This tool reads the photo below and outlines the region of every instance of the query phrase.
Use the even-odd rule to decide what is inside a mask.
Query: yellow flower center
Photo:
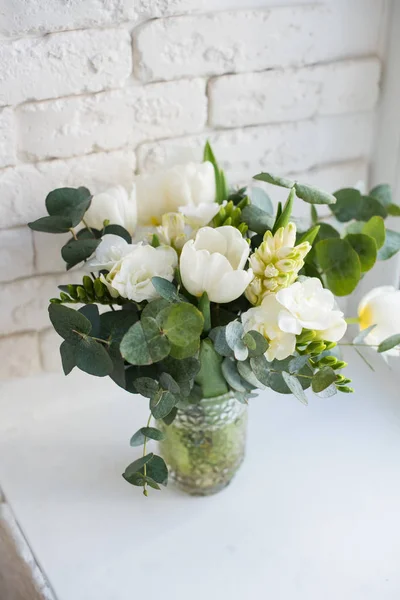
[[[359,313],[359,325],[361,330],[365,329],[372,325],[373,324],[372,319],[372,312],[369,306],[365,306]]]
[[[150,219],[150,221],[151,225],[155,226],[159,226],[161,223],[160,218],[155,216],[152,216]]]

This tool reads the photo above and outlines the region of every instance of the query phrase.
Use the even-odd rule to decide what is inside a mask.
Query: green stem
[[[143,457],[146,456],[147,436],[144,437],[143,452]],[[143,493],[147,498],[148,494],[146,486],[146,481],[144,481],[143,489]],[[144,479],[147,475],[147,465],[145,464],[143,468]],[[151,411],[146,426],[149,427],[151,421],[152,415]]]
[[[76,234],[73,228],[71,228],[69,229],[75,241],[76,240],[78,239]]]
[[[91,228],[83,218],[82,221],[86,228],[93,234],[93,232]]]
[[[348,317],[350,318],[346,318],[345,320],[347,324],[358,324],[359,322],[359,318],[357,317]]]

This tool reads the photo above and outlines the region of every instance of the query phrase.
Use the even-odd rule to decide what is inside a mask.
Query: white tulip
[[[302,329],[317,330],[319,339],[335,342],[340,340],[346,332],[347,326],[341,311],[335,309],[335,299],[331,291],[324,288],[318,278],[306,278],[302,281],[299,281],[277,292],[276,297],[280,305],[286,309],[279,317],[279,327],[284,331],[295,334],[300,334]]]
[[[369,345],[378,346],[382,341],[391,336],[400,333],[400,291],[392,286],[382,286],[373,289],[365,295],[358,307],[359,323],[361,331],[373,325],[376,325],[363,341]],[[400,347],[398,346],[384,353],[389,356],[400,356]]]
[[[265,354],[268,361],[271,361],[275,359],[282,360],[293,354],[295,350],[296,342],[296,334],[283,331],[280,327],[279,320],[283,313],[287,313],[278,302],[275,294],[272,293],[264,297],[261,304],[257,307],[252,308],[242,314],[241,318],[243,325],[245,331],[255,330],[262,334],[268,342],[269,346]]]
[[[211,203],[201,203],[196,206],[183,206],[179,207],[179,211],[185,218],[187,223],[191,226],[195,228],[202,227],[208,225],[211,221],[218,213],[222,205],[213,202]]]
[[[249,255],[249,245],[237,229],[231,226],[225,226],[216,228],[204,227],[199,229],[194,240],[190,240],[184,245],[180,260],[180,270],[183,284],[190,294],[199,297],[206,291],[210,301],[221,303],[227,303],[241,296],[253,277],[252,269],[244,270],[245,265]]]
[[[112,234],[107,234],[103,236],[101,241],[95,252],[95,256],[85,264],[85,268],[90,271],[95,271],[106,270],[111,271],[116,264],[133,250],[135,246],[126,242],[126,240],[119,236]]]
[[[136,224],[136,206],[135,187],[129,195],[125,188],[121,186],[116,186],[101,193],[97,194],[92,197],[91,204],[84,216],[85,223],[90,227],[98,230],[102,230],[104,221],[107,220],[112,224],[123,226],[133,236]]]
[[[216,194],[214,169],[210,161],[201,163],[190,163],[183,165],[177,165],[167,170],[149,174],[140,175],[136,178],[138,217],[140,225],[160,225],[163,213],[178,212],[179,207],[186,206],[195,208],[203,204],[214,204]]]
[[[172,282],[174,275],[174,270],[177,266],[177,254],[173,248],[166,246],[160,246],[156,248],[139,243],[133,248],[131,252],[120,261],[110,273],[107,279],[112,288],[123,297],[138,302],[145,300],[151,300],[159,296],[151,281],[152,277],[158,276]]]

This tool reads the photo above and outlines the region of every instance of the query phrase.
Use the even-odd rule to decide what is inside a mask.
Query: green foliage
[[[302,386],[300,382],[295,375],[282,371],[282,377],[286,385],[296,398],[301,402],[306,405],[308,404],[307,398],[305,394]]]
[[[253,179],[261,181],[275,185],[281,187],[289,188],[293,188],[295,184],[295,181],[273,175],[269,173],[263,172],[254,176]]]
[[[201,341],[200,350],[200,354],[199,358],[200,362],[200,369],[195,380],[202,388],[202,394],[204,398],[215,397],[224,394],[228,392],[228,388],[221,368],[222,358],[216,351],[211,340],[209,338]]]
[[[28,224],[31,229],[49,233],[64,233],[80,223],[86,211],[90,207],[91,198],[90,191],[83,187],[78,188],[59,188],[49,193],[46,199],[46,206],[49,216],[41,218]]]
[[[290,219],[293,207],[295,195],[295,190],[296,189],[292,188],[289,193],[287,200],[280,214],[276,216],[276,219],[271,233],[275,233],[279,228],[284,227],[288,224]]]
[[[272,229],[274,225],[275,219],[273,215],[266,212],[260,208],[254,205],[249,205],[244,208],[241,214],[241,218],[242,222],[246,224],[250,230],[263,236],[265,232]]]
[[[253,187],[251,190],[251,205],[256,207],[269,214],[273,215],[273,205],[271,200],[268,194],[264,190],[259,187]]]
[[[374,238],[361,233],[359,234],[348,234],[344,239],[348,241],[357,254],[359,259],[362,272],[367,272],[374,266],[377,256],[377,247]]]
[[[111,224],[105,227],[102,233],[102,235],[111,234],[116,235],[122,238],[130,244],[132,243],[132,237],[128,231],[123,227],[121,225]]]
[[[162,441],[165,437],[164,433],[156,428],[152,427],[142,427],[131,437],[130,444],[133,447],[140,446],[144,444],[146,438],[151,439],[157,441]]]
[[[70,230],[71,226],[71,221],[69,218],[61,216],[45,216],[47,217],[42,217],[33,222],[29,222],[28,225],[32,230],[42,232],[56,234],[62,233],[66,233]]]
[[[227,199],[228,195],[229,194],[225,177],[223,170],[219,166],[216,159],[210,144],[207,140],[204,150],[203,159],[204,163],[206,161],[210,161],[214,168],[216,188],[216,197],[215,201],[220,204]]]
[[[62,363],[63,370],[65,375],[68,375],[76,365],[76,362],[74,352],[74,346],[69,343],[65,339],[60,346],[60,352]]]
[[[221,365],[221,369],[226,381],[231,388],[236,391],[246,394],[254,388],[254,387],[241,377],[238,370],[236,362],[232,359],[227,357],[223,361]]]
[[[63,246],[61,250],[62,259],[68,264],[67,269],[71,268],[90,257],[94,252],[100,243],[101,239],[72,239]]]
[[[120,350],[123,357],[126,361],[133,365],[148,365],[161,360],[169,354],[171,347],[170,343],[166,336],[161,330],[156,320],[150,317],[143,317],[140,321],[131,326],[122,339],[120,346]]]
[[[157,320],[163,332],[171,344],[178,347],[186,347],[191,344],[196,342],[199,338],[203,330],[204,324],[204,319],[202,314],[194,305],[187,303],[182,303],[178,304],[174,304],[164,310],[158,315]]]
[[[360,280],[361,272],[361,267],[360,260],[357,253],[352,247],[349,241],[337,238],[331,238],[317,242],[315,248],[317,261],[322,269],[327,286],[336,296],[343,296],[349,294],[354,290]]]
[[[159,277],[152,277],[152,283],[154,287],[158,293],[161,297],[169,302],[180,302],[182,301],[174,284],[166,279]]]
[[[82,339],[74,349],[74,354],[77,366],[83,371],[94,376],[103,377],[109,375],[113,369],[113,363],[108,353],[102,344],[90,337]]]
[[[324,366],[316,372],[313,377],[312,382],[312,388],[315,393],[321,392],[327,388],[336,381],[336,374],[334,370],[329,366]]]
[[[336,203],[330,207],[332,212],[340,222],[347,222],[354,219],[360,221],[367,221],[374,216],[380,216],[384,218],[387,216],[387,210],[376,197],[370,196],[363,196],[358,189],[351,188],[345,188],[333,193],[336,198]]]
[[[302,235],[296,243],[299,244],[306,242],[310,243],[310,245],[312,245],[316,239],[319,233],[321,226],[322,225],[317,225],[311,228]]]
[[[154,454],[150,461],[146,463],[146,467],[147,477],[159,484],[166,486],[168,482],[168,469],[165,462],[162,457]],[[141,473],[144,469],[142,466]]]
[[[52,324],[57,333],[66,340],[69,344],[79,344],[83,337],[89,334],[92,328],[90,321],[83,315],[79,312],[61,305],[54,304],[50,304],[49,309],[49,316]]]
[[[369,195],[372,197],[377,199],[383,207],[388,208],[392,203],[392,195],[390,186],[387,184],[379,184],[369,191]]]
[[[308,363],[304,364],[301,368],[297,369],[297,365],[292,362],[292,356],[280,361],[275,359],[269,363],[263,355],[255,358],[250,359],[250,365],[257,380],[266,386],[277,392],[284,394],[292,393],[283,376],[283,372],[295,376],[300,383],[303,389],[307,389],[311,384],[313,372]]]
[[[294,187],[296,192],[297,197],[308,203],[313,205],[318,204],[323,204],[330,205],[335,204],[336,201],[334,196],[331,194],[313,186],[308,185],[300,184],[296,182]]]
[[[175,406],[179,400],[174,394],[167,390],[165,390],[160,387],[155,394],[150,400],[150,409],[152,414],[155,419],[164,419],[171,411]]]
[[[385,241],[383,245],[379,250],[377,256],[378,260],[386,260],[390,258],[396,254],[400,249],[400,233],[386,228],[386,234]]]
[[[378,216],[374,216],[366,223],[362,225],[361,233],[362,233],[373,238],[375,242],[377,249],[380,249],[384,244],[386,235],[385,226],[383,218]]]
[[[204,323],[203,329],[205,333],[208,333],[211,328],[211,320],[210,303],[207,292],[204,292],[199,300],[198,306],[201,313],[203,315]]]
[[[396,334],[387,338],[380,343],[377,349],[379,353],[385,352],[395,347],[400,345],[400,334]]]

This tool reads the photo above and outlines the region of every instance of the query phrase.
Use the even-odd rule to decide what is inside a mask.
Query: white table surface
[[[280,600],[399,600],[400,594],[400,380],[383,365],[374,375],[355,355],[350,369],[357,392],[323,400],[312,396],[307,408],[292,398],[265,392],[251,402],[247,459],[233,483],[220,494],[206,498],[189,498],[172,487],[144,498],[140,489],[129,486],[120,476],[126,465],[139,455],[140,449],[129,448],[129,438],[144,422],[147,412],[146,400],[123,392],[111,382],[76,373],[69,376],[49,375],[0,385],[0,484],[37,560],[51,584],[58,600],[132,600],[136,598],[176,600],[241,600],[249,598]]]

